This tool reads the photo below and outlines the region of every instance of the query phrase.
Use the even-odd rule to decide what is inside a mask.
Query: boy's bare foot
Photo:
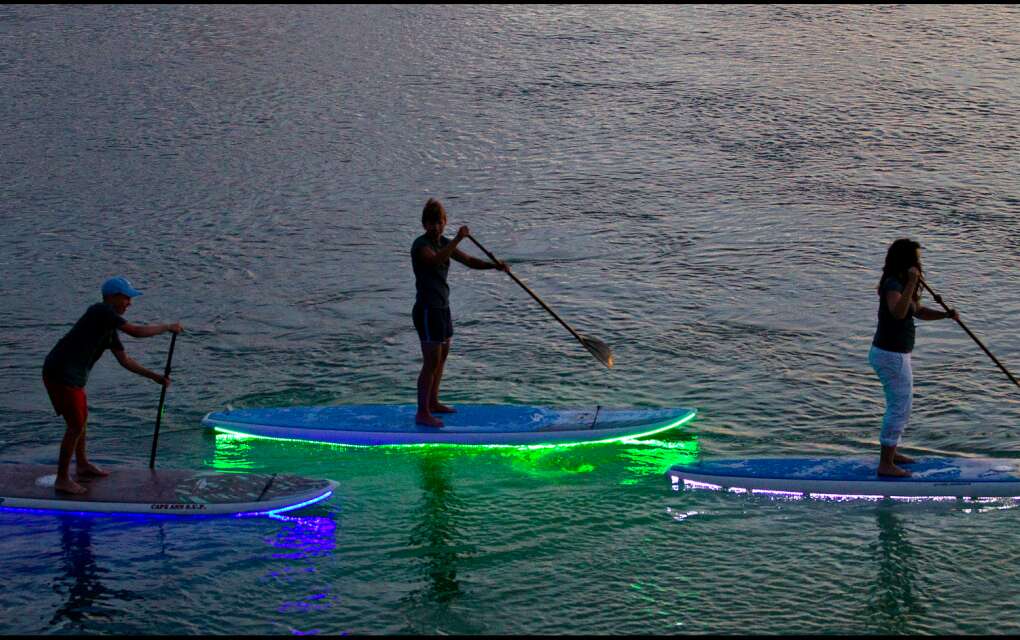
[[[90,463],[83,465],[77,465],[76,471],[78,476],[85,477],[106,477],[110,475],[110,472],[104,470]]]
[[[69,479],[58,479],[54,482],[54,489],[58,492],[79,495],[87,492],[86,488]]]
[[[908,477],[912,475],[910,471],[902,469],[892,464],[888,465],[884,464],[880,464],[876,473],[880,476],[901,477]]]
[[[908,464],[916,462],[914,459],[900,453],[896,453],[893,458],[893,462],[899,464]]]
[[[416,424],[424,426],[439,428],[443,427],[444,423],[440,420],[429,414],[424,414],[420,412],[416,414],[415,419]]]
[[[432,404],[431,409],[431,413],[455,413],[458,411],[454,407],[437,402]]]

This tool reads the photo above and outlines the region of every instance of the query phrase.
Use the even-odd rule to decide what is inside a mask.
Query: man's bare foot
[[[902,469],[892,464],[888,465],[880,464],[876,473],[880,476],[901,477],[908,477],[912,475],[910,471]]]
[[[444,423],[440,420],[429,414],[424,414],[420,412],[416,414],[415,419],[416,424],[424,426],[440,428],[444,426]]]
[[[454,407],[437,402],[432,404],[431,409],[431,413],[455,413],[458,411]]]
[[[90,463],[83,465],[77,465],[76,471],[78,476],[85,477],[106,477],[110,475],[110,472],[104,470]]]
[[[893,458],[893,462],[899,464],[908,464],[916,462],[914,459],[900,453],[896,453]]]
[[[78,495],[86,493],[88,490],[70,479],[58,479],[54,483],[54,489],[59,492]]]

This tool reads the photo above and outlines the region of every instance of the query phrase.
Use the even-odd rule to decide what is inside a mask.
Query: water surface
[[[919,6],[331,7],[6,6],[0,9],[0,206],[4,305],[0,310],[0,453],[4,461],[52,464],[63,428],[50,409],[38,374],[46,352],[96,297],[103,278],[122,273],[145,292],[128,313],[137,322],[183,321],[158,460],[160,466],[300,473],[341,482],[334,499],[284,519],[152,520],[0,514],[1,630],[12,634],[529,633],[1020,633],[1015,509],[992,505],[797,502],[673,491],[664,473],[672,464],[701,457],[859,454],[876,450],[883,394],[865,358],[875,323],[877,280],[887,244],[904,235],[923,242],[927,278],[1006,365],[1020,370],[1020,278],[1017,8]],[[441,197],[450,212],[579,331],[609,343],[618,366],[606,371],[506,276],[451,268],[456,335],[443,386],[447,401],[579,406],[697,406],[700,416],[682,430],[649,443],[532,451],[368,450],[216,438],[199,427],[203,413],[220,408],[412,401],[421,354],[409,315],[415,292],[408,255],[425,199]],[[914,413],[903,444],[912,453],[1017,457],[1018,392],[954,322],[919,326]],[[159,388],[123,370],[107,355],[90,378],[90,452],[101,465],[141,466],[148,452]],[[152,369],[162,368],[169,339],[124,340],[129,354]]]

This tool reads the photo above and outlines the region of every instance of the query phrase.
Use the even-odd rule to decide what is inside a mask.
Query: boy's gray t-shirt
[[[44,363],[44,374],[55,382],[74,387],[84,387],[93,366],[107,349],[114,351],[123,351],[123,346],[116,331],[127,322],[110,305],[105,303],[96,303],[89,307],[68,333],[60,339],[47,356]]]

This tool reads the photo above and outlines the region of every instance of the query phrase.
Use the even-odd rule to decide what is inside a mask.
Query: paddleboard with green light
[[[219,432],[240,436],[316,442],[352,446],[409,445],[540,446],[558,446],[619,441],[645,437],[678,427],[694,418],[696,410],[687,408],[650,409],[638,408],[616,408],[560,409],[532,406],[493,404],[458,404],[456,413],[438,414],[446,425],[440,429],[415,424],[416,405],[380,405],[235,409],[207,414],[201,422]]]

